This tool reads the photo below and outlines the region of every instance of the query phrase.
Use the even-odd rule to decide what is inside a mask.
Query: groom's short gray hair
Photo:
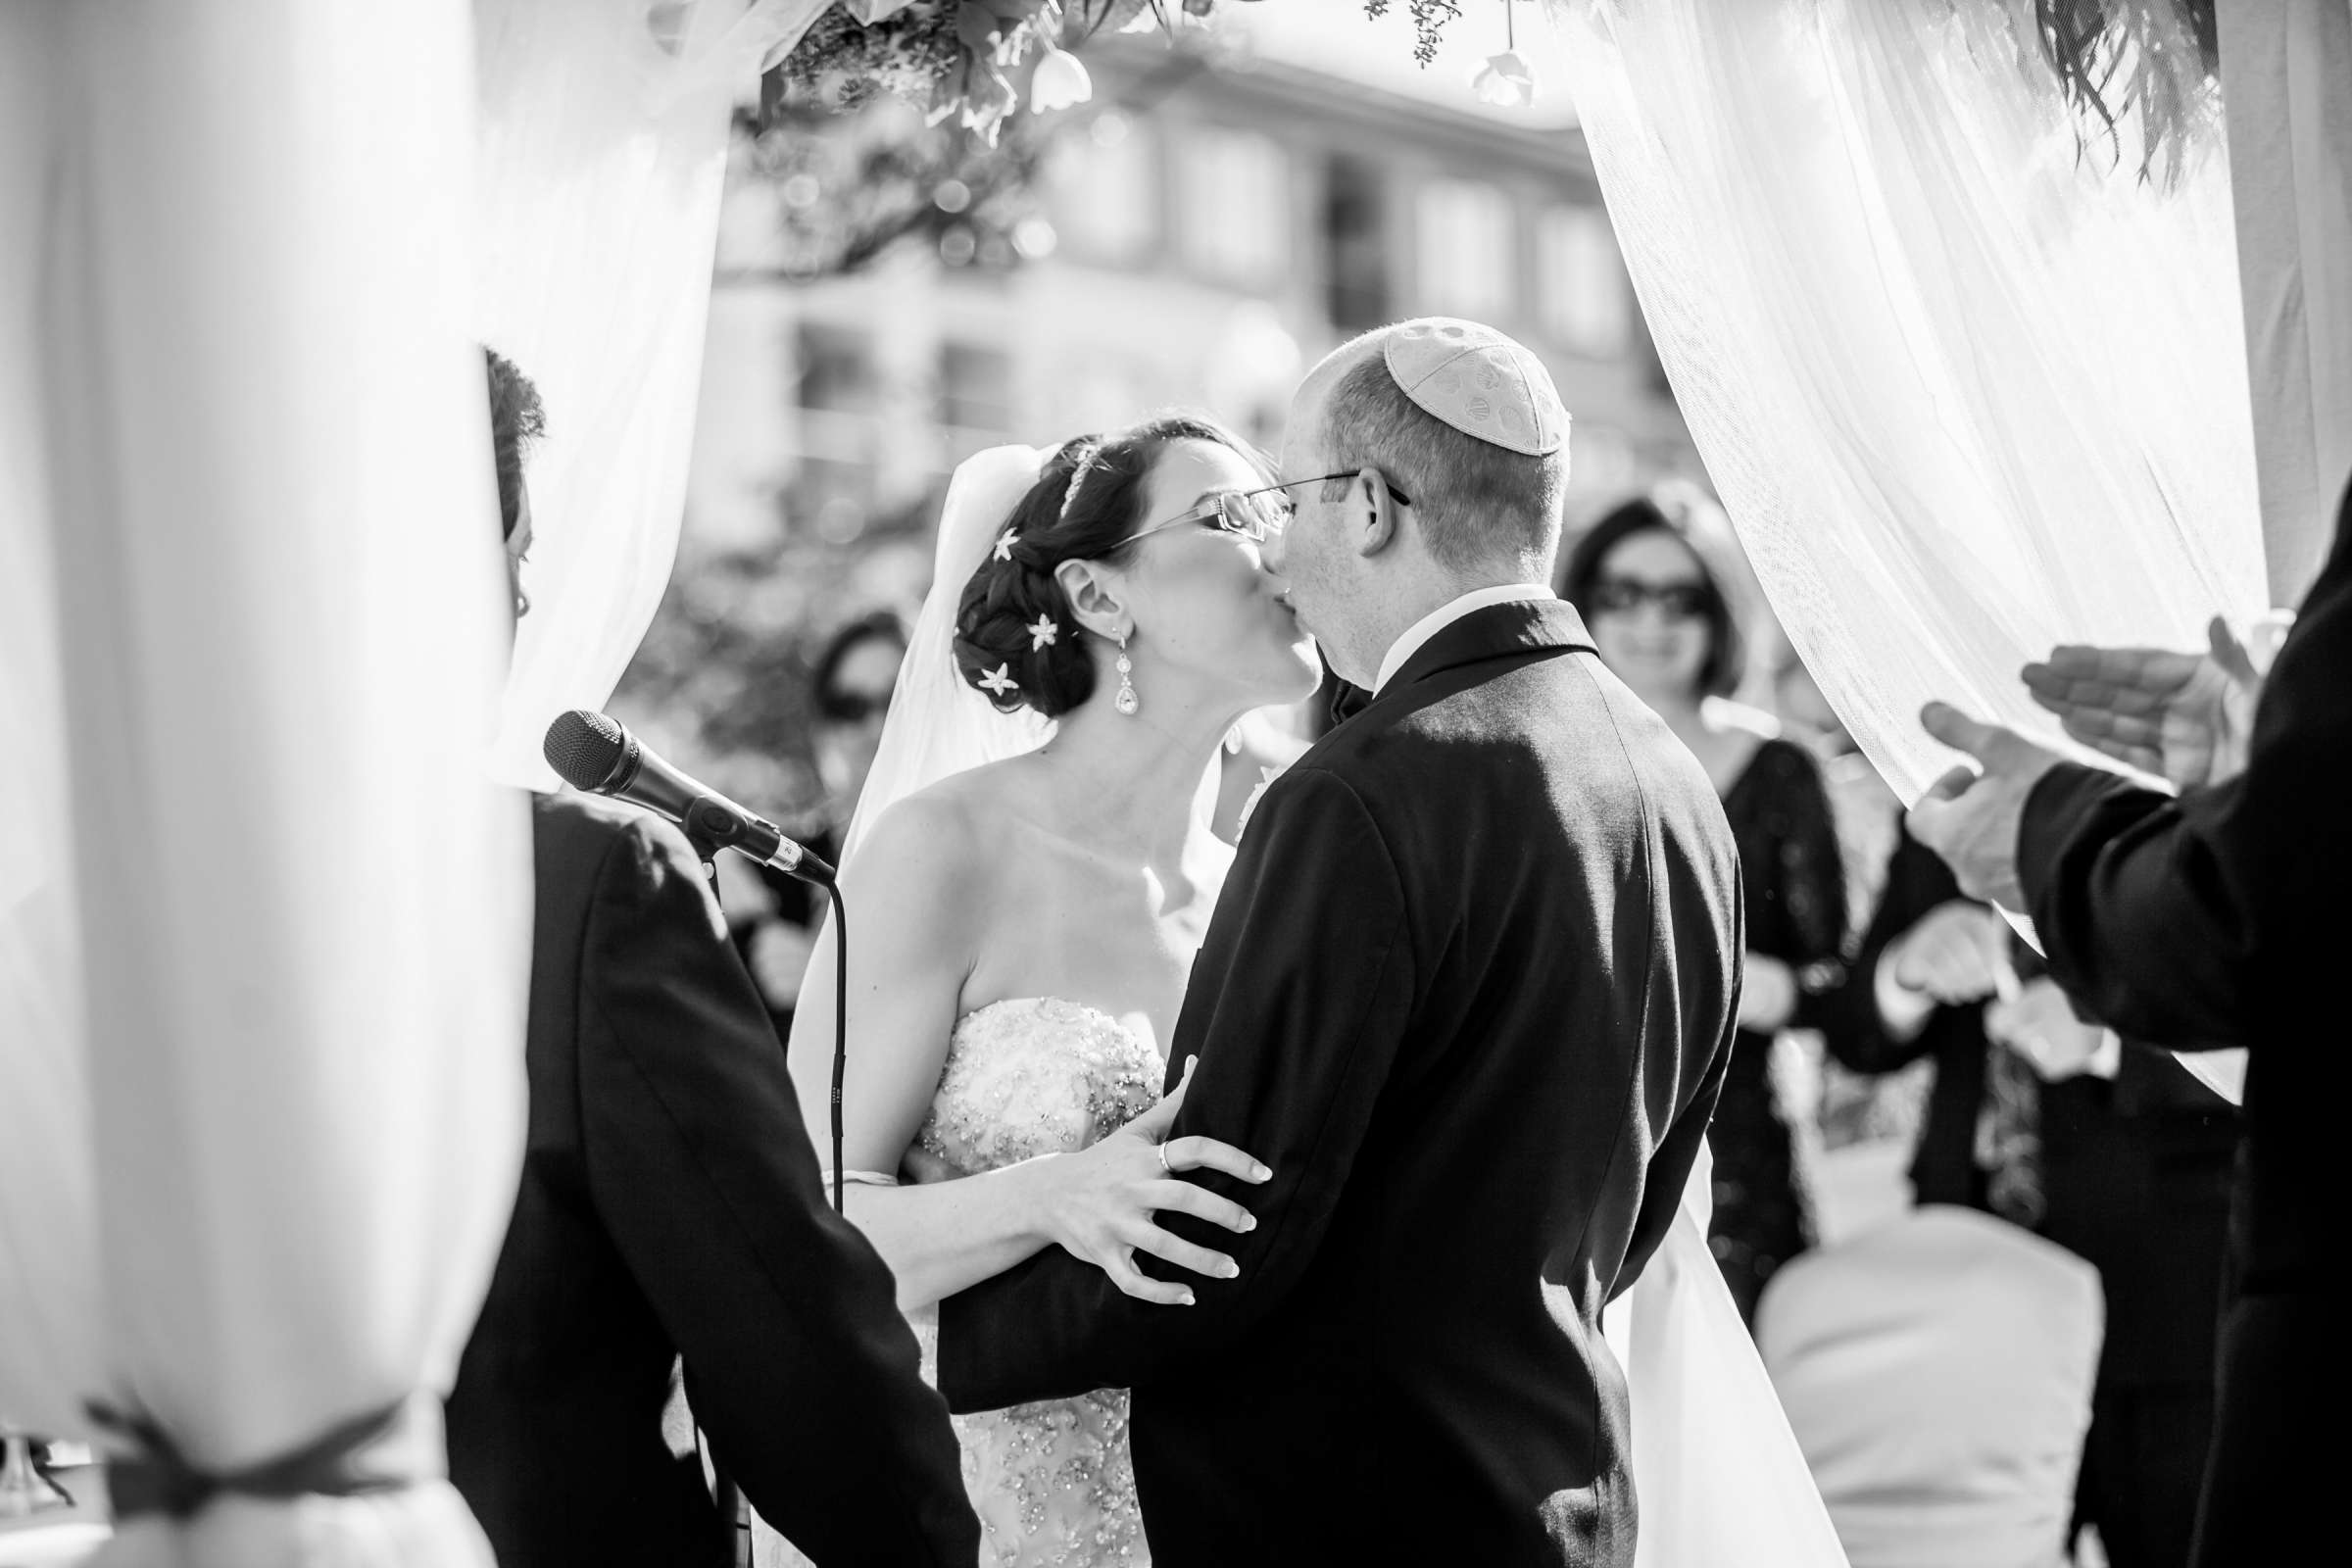
[[[1569,468],[1567,447],[1540,456],[1511,451],[1457,429],[1424,410],[1398,385],[1378,346],[1387,328],[1359,338],[1339,353],[1365,350],[1341,373],[1323,408],[1322,445],[1334,469],[1377,468],[1410,498],[1432,554],[1443,565],[1466,567],[1512,559],[1540,577],[1548,578],[1557,550],[1562,503]],[[1328,498],[1344,481],[1332,481],[1324,487]]]

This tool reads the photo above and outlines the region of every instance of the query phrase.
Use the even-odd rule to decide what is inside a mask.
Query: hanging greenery
[[[1032,108],[1042,112],[1084,101],[1092,89],[1083,67],[1070,52],[1101,32],[1124,30],[1147,17],[1172,38],[1177,27],[1177,0],[916,0],[885,11],[889,0],[846,0],[826,12],[762,80],[760,122],[774,123],[795,110],[852,111],[886,93],[913,104],[935,124],[951,121],[992,144],[1022,101],[1015,81],[1026,76]],[[1182,15],[1206,17],[1216,0],[1181,0]]]
[[[2033,23],[2041,59],[2056,75],[2063,95],[2084,120],[2097,125],[2079,139],[2086,152],[2094,141],[2104,140],[2117,159],[2136,156],[2139,176],[2168,183],[2180,173],[2192,141],[2218,124],[2220,106],[2216,0],[2034,0]]]
[[[1461,16],[1460,6],[1451,0],[1408,0],[1410,16],[1416,30],[1414,53],[1417,62],[1425,69],[1433,62],[1438,51],[1444,26]],[[1386,16],[1392,0],[1364,0],[1367,17],[1375,19]]]
[[[993,142],[946,121],[929,124],[908,105],[881,96],[849,113],[789,101],[760,122],[748,115],[738,118],[738,177],[762,181],[776,191],[778,271],[795,283],[862,270],[906,241],[929,245],[948,266],[998,270],[1043,253],[1054,242],[1032,193],[1054,122],[1011,120]]]

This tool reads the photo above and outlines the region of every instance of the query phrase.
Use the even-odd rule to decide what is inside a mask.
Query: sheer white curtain
[[[507,634],[463,221],[473,132],[470,18],[462,0],[321,8],[295,0],[38,0],[0,7],[0,655],[8,742],[0,825],[0,1414],[56,1434],[89,1434],[82,1401],[96,1397],[152,1419],[197,1470],[228,1472],[303,1448],[339,1424],[447,1384],[497,1250],[519,1156],[529,854],[522,797],[484,776]],[[363,1496],[224,1497],[184,1525],[158,1513],[124,1525],[105,1558],[124,1563],[488,1563],[481,1536],[436,1469],[430,1403],[410,1484]]]
[[[0,1425],[46,1427],[78,1420],[76,1381],[100,1362],[96,1168],[91,1154],[73,884],[57,612],[53,593],[42,357],[44,235],[59,158],[52,63],[61,49],[64,8],[18,3],[0,7],[0,736],[9,737],[0,781]]]
[[[1565,32],[1578,110],[1643,311],[1695,441],[1779,618],[1870,760],[1909,800],[1950,762],[1915,719],[1935,696],[2074,750],[2025,695],[2016,671],[2060,641],[2201,648],[2203,623],[2217,612],[2249,625],[2272,604],[2256,471],[2229,167],[2217,120],[2185,137],[2179,179],[2141,178],[2128,121],[2120,159],[2079,121],[2034,54],[2031,7],[1926,0],[1761,0],[1733,7],[1692,0],[1551,0]],[[2233,1099],[2235,1063],[2182,1059]],[[2185,31],[2164,42],[2173,60],[2194,59]]]
[[[292,0],[97,0],[75,7],[13,0],[0,4],[0,729],[12,739],[0,821],[0,1421],[83,1436],[93,1396],[152,1419],[192,1467],[216,1475],[298,1450],[340,1423],[447,1387],[504,1228],[519,1148],[529,846],[520,796],[488,783],[508,655],[476,337],[504,346],[539,376],[554,431],[532,473],[542,539],[507,753],[530,759],[547,710],[603,701],[658,600],[678,524],[729,102],[821,9],[821,0],[488,0],[318,10]],[[115,1559],[220,1562],[486,1562],[478,1534],[438,1475],[428,1400],[416,1485],[360,1497],[224,1498],[184,1527],[152,1515],[122,1532]]]
[[[2227,163],[2217,129],[2195,140],[2177,186],[2139,178],[2137,159],[2078,146],[2078,123],[2032,56],[2031,6],[1921,0],[1763,0],[1728,7],[1695,0],[1557,0],[1579,112],[1643,311],[1697,445],[1780,618],[1868,756],[1908,799],[1948,762],[1915,721],[1924,701],[1939,696],[2050,739],[2057,732],[2026,699],[2016,670],[2060,640],[2201,647],[2204,621],[2218,611],[2249,621],[2268,609]]]
[[[732,105],[763,64],[797,42],[829,0],[478,0],[482,140],[476,189],[481,266],[480,335],[533,377],[544,401],[549,433],[528,467],[537,536],[525,579],[534,607],[519,632],[497,751],[498,773],[511,782],[554,789],[539,747],[548,720],[566,709],[603,707],[652,619],[667,580],[681,524]]]
[[[2352,0],[2219,0],[2217,10],[2264,528],[2274,605],[2296,606],[2324,560],[2335,509],[2352,466]]]

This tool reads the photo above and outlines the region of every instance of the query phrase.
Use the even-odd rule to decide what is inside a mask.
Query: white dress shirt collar
[[[1396,639],[1382,661],[1373,690],[1375,694],[1385,688],[1406,662],[1443,628],[1478,610],[1507,603],[1552,600],[1555,596],[1547,583],[1512,583],[1477,589],[1460,596],[1423,616]]]

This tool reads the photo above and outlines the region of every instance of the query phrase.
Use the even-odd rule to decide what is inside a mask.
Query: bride
[[[891,1265],[910,1315],[1053,1245],[1100,1266],[1128,1294],[1179,1308],[1191,1293],[1136,1269],[1138,1250],[1215,1278],[1234,1275],[1233,1260],[1161,1230],[1153,1212],[1181,1209],[1239,1232],[1254,1224],[1246,1209],[1171,1173],[1204,1167],[1260,1180],[1250,1153],[1204,1138],[1159,1145],[1184,1091],[1160,1099],[1165,1048],[1233,852],[1208,830],[1205,792],[1223,736],[1245,712],[1311,694],[1320,662],[1258,552],[1274,516],[1259,501],[1227,502],[1271,478],[1240,440],[1208,420],[1171,416],[1041,455],[1016,447],[982,454],[958,470],[943,523],[934,590],[919,618],[891,718],[845,852],[841,884],[853,923],[845,1115],[846,1210]],[[1126,1394],[1106,1392],[957,1419],[967,1482],[997,1565],[1148,1562],[1125,1439]],[[808,966],[790,1052],[805,1103],[815,1116],[828,1102],[835,998],[830,929]],[[910,1152],[973,1178],[904,1187],[892,1180]]]
[[[1257,548],[1288,512],[1257,457],[1212,421],[1169,416],[1053,451],[996,448],[964,463],[950,489],[935,569],[840,873],[852,921],[848,1070],[844,1089],[847,1211],[889,1263],[930,1357],[935,1303],[1054,1245],[1102,1268],[1125,1293],[1180,1310],[1191,1291],[1136,1269],[1139,1251],[1203,1276],[1233,1277],[1232,1259],[1161,1230],[1153,1214],[1178,1209],[1246,1233],[1250,1214],[1173,1173],[1216,1168],[1252,1183],[1265,1175],[1250,1152],[1200,1137],[1162,1143],[1185,1090],[1157,1097],[1186,984],[1233,854],[1206,829],[1219,740],[1243,713],[1309,693],[1320,666]],[[1702,1157],[1666,1242],[1604,1323],[1629,1386],[1642,1517],[1637,1563],[1675,1568],[1736,1560],[1761,1568],[1842,1568],[1843,1555],[1706,1243],[1708,1169]],[[1149,1562],[1126,1440],[1127,1394],[1107,1392],[956,1418],[967,1485],[997,1566]],[[790,1056],[808,1115],[829,1115],[835,963],[829,927],[808,967]],[[763,1566],[803,1561],[762,1527],[755,1555]]]

